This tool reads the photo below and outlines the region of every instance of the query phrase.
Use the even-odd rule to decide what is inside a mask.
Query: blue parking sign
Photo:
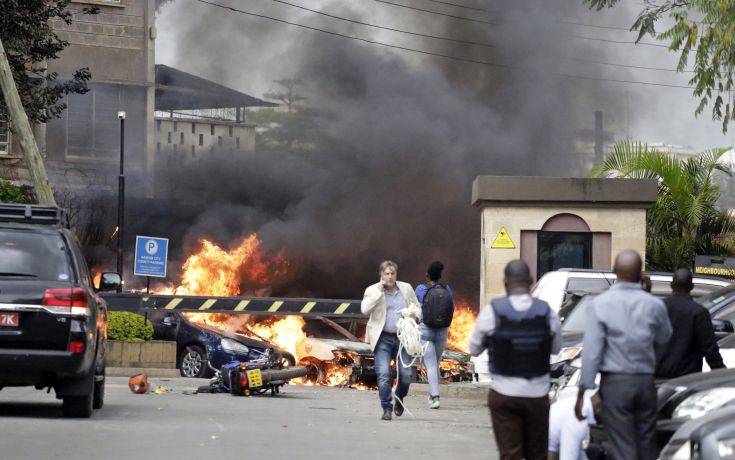
[[[139,276],[159,277],[166,278],[167,265],[168,239],[164,238],[141,236],[136,236],[134,275]]]

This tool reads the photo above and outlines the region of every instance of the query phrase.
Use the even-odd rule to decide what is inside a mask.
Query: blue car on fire
[[[192,322],[179,312],[167,312],[163,317],[151,318],[154,326],[154,337],[166,340],[175,340],[177,344],[177,365],[183,377],[208,378],[214,374],[214,370],[219,369],[223,365],[232,361],[251,362],[260,362],[274,368],[291,366],[295,364],[295,359],[291,354],[282,351],[269,342],[252,338],[240,333],[223,331],[212,326]]]

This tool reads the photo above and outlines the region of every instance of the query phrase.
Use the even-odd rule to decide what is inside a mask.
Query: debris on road
[[[145,394],[149,391],[149,387],[147,374],[142,373],[132,376],[129,380],[128,385],[131,391],[136,394]]]

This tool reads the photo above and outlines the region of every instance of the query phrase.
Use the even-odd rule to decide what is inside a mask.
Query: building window
[[[173,124],[173,131],[176,132],[177,132],[177,126],[178,122],[174,121]]]
[[[191,154],[192,158],[195,158],[195,146],[192,145],[191,148]]]
[[[156,147],[156,151],[159,155],[160,154],[161,148],[161,143],[159,142],[157,142]]]
[[[231,126],[229,126],[229,137],[233,137],[233,127]]]
[[[212,124],[210,126],[210,130],[212,137],[215,133],[215,126],[216,125]]]
[[[561,268],[569,268],[592,269],[592,232],[584,232],[544,231],[539,231],[537,244],[538,250],[538,269],[537,277],[539,278],[549,271],[553,271]]]
[[[236,148],[239,149],[240,149],[240,138],[238,137],[236,137]]]
[[[180,144],[183,144],[184,142],[184,134],[182,131],[180,134]]]
[[[203,146],[204,142],[204,138],[203,134],[199,134],[199,146]]]
[[[0,119],[0,155],[8,155],[10,152],[11,138],[10,140],[11,135],[9,127],[9,123],[4,119]]]
[[[218,136],[218,145],[220,148],[223,144],[223,141],[222,136]]]
[[[170,144],[172,143],[172,134],[169,130],[167,138],[167,143]]]
[[[162,121],[160,120],[156,120],[156,130],[159,131],[161,130]]]
[[[195,132],[195,128],[196,124],[194,123],[192,123],[191,128],[191,133],[194,134]]]

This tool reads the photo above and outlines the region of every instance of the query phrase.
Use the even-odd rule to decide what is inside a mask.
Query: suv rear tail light
[[[48,310],[54,313],[75,316],[89,316],[90,312],[88,305],[88,299],[87,292],[81,288],[56,288],[54,289],[49,289],[45,291],[42,303]]]
[[[68,351],[72,353],[80,353],[84,352],[85,348],[85,344],[84,341],[70,341],[68,345]]]

